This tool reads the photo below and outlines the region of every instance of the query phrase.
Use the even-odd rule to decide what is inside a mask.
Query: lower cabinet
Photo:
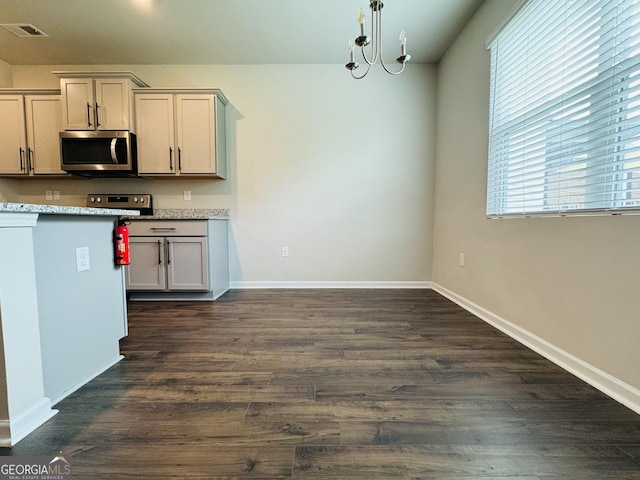
[[[131,299],[215,299],[228,289],[227,221],[223,220],[156,221],[148,220],[138,221],[134,220],[129,227],[130,234],[131,263],[126,269],[127,288]]]
[[[209,290],[209,271],[208,266],[206,237],[132,237],[130,241],[131,255],[134,260],[129,270],[127,285],[129,290],[167,290],[171,291],[180,290]]]

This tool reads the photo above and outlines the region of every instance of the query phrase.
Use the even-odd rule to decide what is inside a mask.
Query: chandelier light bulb
[[[353,39],[349,39],[348,45],[350,53],[350,57],[349,62],[345,66],[348,70],[352,71],[358,68],[359,64],[355,61],[354,57],[354,53],[355,43]]]
[[[362,9],[360,9],[359,12],[358,16],[358,20],[360,31],[360,36],[359,38],[363,39],[366,37],[365,32],[365,23],[364,25],[365,19],[365,15]]]
[[[411,57],[406,55],[406,44],[407,38],[404,30],[402,30],[400,34],[399,39],[401,43],[401,56],[396,60],[400,63],[403,63],[407,61]],[[405,57],[404,60],[401,58]]]

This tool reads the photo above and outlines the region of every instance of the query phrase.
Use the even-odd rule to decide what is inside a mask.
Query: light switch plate
[[[76,250],[76,264],[77,272],[87,271],[90,270],[90,262],[89,247],[77,247]]]

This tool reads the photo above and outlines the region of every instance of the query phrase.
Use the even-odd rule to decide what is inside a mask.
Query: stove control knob
[[[144,197],[140,197],[139,201],[141,202],[139,203],[144,203],[145,201]]]
[[[96,202],[98,203],[102,203],[102,199],[101,197],[97,197]]]
[[[89,203],[95,203],[95,197],[90,197],[89,201],[91,202]]]

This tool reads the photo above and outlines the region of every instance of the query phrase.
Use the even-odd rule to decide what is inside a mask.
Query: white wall
[[[640,347],[640,309],[637,298],[640,287],[640,255],[637,248],[640,235],[640,218],[635,216],[486,220],[485,214],[488,112],[489,53],[485,47],[485,40],[516,1],[487,0],[449,50],[439,67],[438,78],[439,83],[433,281],[460,296],[636,388],[640,388]],[[458,267],[458,254],[466,254],[466,267]]]
[[[0,202],[18,202],[19,200],[20,182],[15,180],[0,178]]]
[[[10,88],[13,86],[12,71],[12,66],[2,60],[0,60],[0,88]]]
[[[432,197],[435,123],[436,67],[412,64],[402,76],[392,77],[377,69],[361,82],[352,79],[342,65],[192,66],[13,66],[14,87],[32,88],[58,88],[58,81],[51,70],[131,70],[153,87],[217,87],[223,91],[235,108],[231,111],[229,180],[48,180],[20,181],[19,201],[43,203],[45,189],[61,190],[61,203],[83,205],[87,193],[112,191],[124,193],[151,192],[158,208],[231,208],[231,281],[240,286],[279,282],[291,285],[301,282],[345,282],[355,285],[365,282],[400,285],[423,285],[431,279]],[[182,201],[182,190],[192,190],[193,202]],[[281,258],[280,247],[289,246],[289,258]]]

